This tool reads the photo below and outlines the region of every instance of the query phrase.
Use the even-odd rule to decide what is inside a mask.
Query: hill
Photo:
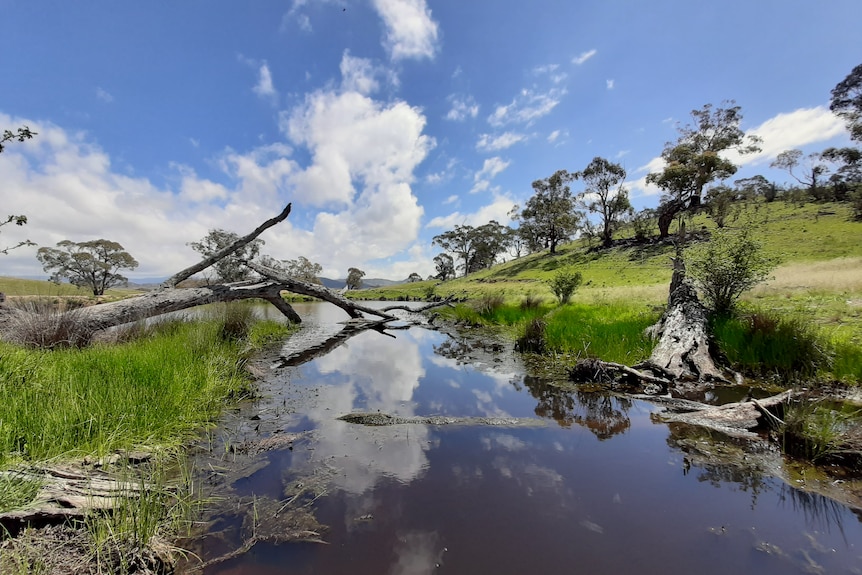
[[[745,299],[753,305],[814,317],[819,323],[852,328],[862,335],[862,223],[853,221],[847,204],[825,203],[798,205],[777,201],[770,203],[755,203],[744,207],[734,221],[728,223],[727,227],[752,226],[766,253],[779,257],[781,263],[774,273],[774,279],[745,295]],[[666,300],[674,248],[670,242],[633,244],[632,230],[622,229],[615,246],[608,249],[600,248],[596,240],[579,239],[561,246],[553,256],[547,250],[505,262],[467,276],[444,282],[425,281],[359,292],[352,296],[373,299],[423,298],[431,294],[474,298],[489,294],[515,299],[530,295],[550,300],[553,296],[545,282],[560,268],[570,268],[583,274],[583,283],[575,297],[575,302],[596,303],[619,301],[640,302],[648,306],[659,306]],[[699,235],[716,227],[707,214],[697,214],[687,227]]]

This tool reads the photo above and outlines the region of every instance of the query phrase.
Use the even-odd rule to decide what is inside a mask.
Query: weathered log
[[[719,431],[730,436],[745,439],[759,439],[758,435],[752,431],[765,425],[770,427],[780,420],[770,409],[787,402],[800,393],[790,390],[761,400],[753,399],[716,406],[686,400],[671,398],[659,398],[658,400],[667,410],[657,416],[661,421],[685,423]],[[636,398],[655,402],[657,397],[637,395]]]
[[[397,317],[387,312],[402,306],[394,306],[380,310],[356,303],[323,286],[301,281],[254,262],[246,262],[247,266],[262,276],[262,279],[192,288],[176,288],[177,284],[212,265],[251,242],[267,229],[285,220],[292,209],[289,203],[279,215],[266,221],[249,234],[240,238],[229,246],[172,276],[157,289],[141,295],[122,300],[74,310],[77,328],[86,333],[93,333],[107,328],[211,303],[257,298],[270,302],[293,323],[301,323],[301,318],[281,296],[283,291],[314,297],[334,304],[342,309],[352,318],[358,319],[367,314],[379,317],[385,322],[394,321]],[[27,321],[28,312],[4,304],[0,309],[0,336],[8,339],[16,321]],[[429,304],[426,308],[448,304],[448,300]]]

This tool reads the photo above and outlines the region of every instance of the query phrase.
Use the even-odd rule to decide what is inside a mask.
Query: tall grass
[[[776,375],[789,378],[810,377],[830,368],[832,359],[828,344],[810,324],[797,317],[780,317],[766,312],[757,311],[738,317],[718,317],[713,322],[713,332],[720,349],[736,368],[755,376],[765,376]]]
[[[643,332],[658,319],[657,313],[644,311],[643,306],[630,306],[622,302],[606,302],[598,305],[576,304],[565,306],[546,316],[546,324],[545,336],[547,348],[552,351],[571,353],[584,357],[596,357],[609,361],[632,364],[648,357],[654,344]]]
[[[196,433],[202,425],[218,416],[226,397],[242,395],[249,387],[249,378],[237,362],[243,343],[223,338],[223,322],[210,320],[192,323],[176,322],[158,325],[150,335],[137,341],[111,346],[97,346],[87,349],[27,350],[8,344],[0,344],[0,464],[21,460],[39,460],[85,454],[101,454],[138,445],[176,444]]]

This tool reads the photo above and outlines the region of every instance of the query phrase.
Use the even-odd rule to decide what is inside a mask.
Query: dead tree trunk
[[[649,359],[634,367],[650,369],[675,381],[728,381],[716,365],[710,352],[710,335],[706,308],[700,303],[695,289],[690,280],[685,277],[685,264],[679,252],[674,260],[674,271],[672,276],[668,307],[657,324],[649,328],[651,334],[659,340]]]
[[[114,302],[97,305],[75,310],[76,322],[82,330],[91,333],[111,327],[211,303],[256,298],[270,302],[286,317],[296,324],[303,320],[281,296],[281,292],[286,291],[317,298],[330,302],[344,310],[352,318],[362,318],[365,313],[381,318],[385,322],[398,319],[387,312],[394,308],[376,309],[353,302],[322,286],[301,281],[253,262],[245,262],[249,267],[261,275],[263,279],[193,288],[176,288],[180,282],[209,267],[252,241],[264,231],[286,219],[292,209],[289,203],[279,215],[266,221],[249,234],[241,238],[229,246],[172,276],[157,289],[141,295]],[[0,336],[8,338],[15,322],[25,317],[28,312],[5,305],[0,305]],[[445,305],[448,301],[435,304]]]

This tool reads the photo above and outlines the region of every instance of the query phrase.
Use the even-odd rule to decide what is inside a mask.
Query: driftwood
[[[462,417],[440,416],[399,416],[382,413],[352,413],[337,418],[340,420],[349,423],[370,426],[385,426],[415,424],[440,426],[445,425],[463,425],[472,426],[477,425],[503,427],[543,427],[547,425],[546,420],[534,418],[500,417]]]
[[[381,318],[384,323],[398,318],[388,312],[401,306],[377,309],[356,303],[323,286],[301,281],[254,262],[246,262],[247,266],[259,274],[262,279],[190,288],[176,288],[180,282],[205,269],[251,242],[264,231],[286,219],[292,209],[289,203],[279,215],[266,221],[249,234],[242,237],[226,248],[175,274],[153,291],[122,300],[74,310],[76,326],[83,332],[92,333],[112,327],[206,304],[256,298],[267,301],[276,307],[291,322],[298,323],[302,321],[291,305],[280,296],[283,291],[314,297],[332,303],[344,310],[352,318],[361,319],[366,314]],[[29,312],[0,304],[0,336],[8,337],[8,332],[17,319],[24,319]],[[448,301],[436,302],[424,308],[448,304]]]
[[[35,498],[24,508],[0,513],[0,525],[12,534],[25,525],[58,523],[73,520],[82,520],[92,511],[109,511],[119,505],[126,499],[137,497],[152,486],[101,471],[67,466],[63,467],[20,469],[0,472],[0,478],[9,481],[26,481],[38,484],[39,489]]]
[[[721,432],[729,436],[744,439],[755,440],[761,437],[752,431],[759,428],[774,428],[783,423],[773,410],[798,396],[800,392],[790,390],[760,400],[752,399],[715,406],[682,399],[644,395],[634,395],[630,397],[661,404],[665,407],[665,411],[657,416],[661,421],[683,423],[706,428]]]

